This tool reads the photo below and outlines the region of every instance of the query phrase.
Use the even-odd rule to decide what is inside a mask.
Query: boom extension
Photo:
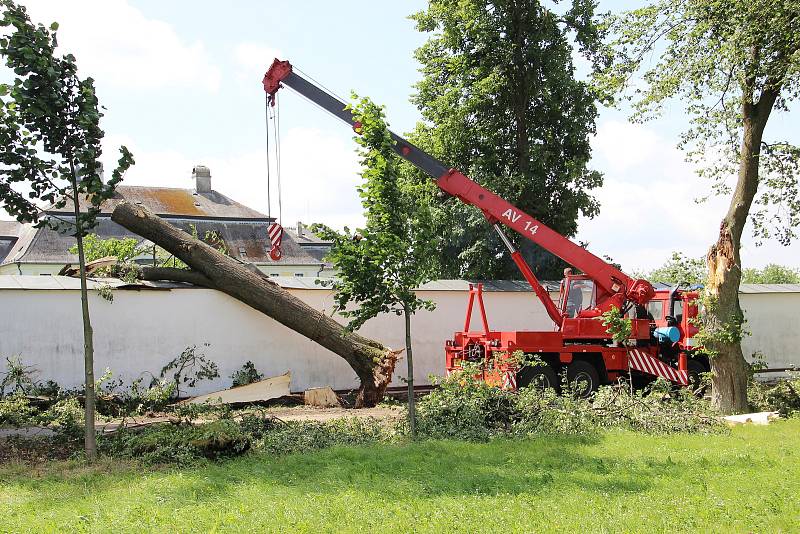
[[[566,238],[454,169],[449,168],[435,158],[395,133],[389,132],[395,141],[394,152],[433,178],[440,189],[481,210],[489,222],[493,225],[511,254],[512,258],[543,303],[551,319],[560,327],[563,317],[520,254],[497,225],[501,223],[589,275],[602,290],[605,298],[597,302],[596,307],[601,313],[615,306],[621,309],[626,298],[638,304],[644,304],[655,295],[652,285],[646,280],[634,280],[607,262]],[[276,59],[263,78],[263,85],[270,101],[274,105],[276,93],[284,84],[356,129],[360,126],[345,103],[296,73],[289,62]]]

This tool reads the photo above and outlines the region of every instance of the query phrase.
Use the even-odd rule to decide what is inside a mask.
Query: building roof
[[[800,293],[800,284],[741,284],[739,292],[743,294],[768,293]]]
[[[0,238],[5,237],[9,238],[12,237],[19,237],[20,233],[25,225],[16,221],[0,220]]]
[[[298,232],[297,227],[284,227],[285,231],[290,233],[298,244],[302,246],[330,246],[333,242],[329,240],[322,239],[316,234],[312,232],[306,227],[302,226],[301,232]]]
[[[2,263],[5,258],[14,247],[17,241],[17,237],[10,237],[0,236],[0,263]]]
[[[0,220],[0,264],[11,251],[18,240],[23,225],[15,221],[10,221]]]
[[[297,227],[285,227],[284,235],[290,235],[293,241],[299,245],[304,253],[309,255],[314,258],[320,263],[324,263],[329,267],[333,266],[326,261],[326,257],[329,253],[333,242],[328,240],[324,240],[312,232],[306,227],[299,222]],[[299,233],[298,228],[302,228]]]
[[[271,220],[268,216],[237,202],[222,194],[215,191],[205,192],[199,192],[189,189],[157,187],[118,185],[114,197],[101,203],[101,213],[110,214],[121,202],[126,201],[141,205],[161,216],[180,216],[192,218],[254,219]],[[74,204],[69,200],[64,207],[58,208],[51,206],[46,212],[56,214],[74,214]],[[84,198],[85,206],[90,203]]]
[[[278,262],[274,262],[269,256],[269,240],[267,236],[268,220],[254,219],[247,220],[237,219],[198,219],[182,217],[164,217],[173,225],[189,233],[196,229],[198,235],[202,237],[208,232],[216,232],[222,240],[229,255],[240,260],[259,264],[292,265],[320,265],[324,263],[314,255],[307,252],[292,240],[292,236],[284,234],[282,245],[283,258]],[[76,243],[73,236],[47,228],[36,229],[26,240],[21,239],[1,263],[16,263],[73,264],[77,262],[77,256],[67,252]],[[101,216],[97,218],[98,225],[91,231],[101,238],[134,238],[142,242],[142,238],[114,222],[107,216]]]
[[[276,263],[269,256],[270,242],[267,235],[267,227],[273,219],[216,191],[198,192],[191,189],[119,185],[116,189],[114,197],[102,203],[97,226],[91,231],[101,238],[136,238],[140,243],[143,239],[110,220],[110,215],[117,206],[125,201],[143,206],[190,234],[194,227],[201,238],[208,232],[217,232],[229,255],[240,260],[259,264],[292,265],[324,265],[323,257],[328,250],[319,250],[320,240],[304,237],[303,242],[313,245],[305,249],[295,241],[291,232],[284,232],[282,243],[283,257]],[[74,245],[74,237],[48,228],[34,229],[27,231],[4,224],[0,230],[16,231],[15,241],[0,239],[0,263],[75,264],[78,258],[67,251]],[[46,211],[51,216],[67,220],[73,220],[73,205],[71,201],[61,208],[50,207]]]

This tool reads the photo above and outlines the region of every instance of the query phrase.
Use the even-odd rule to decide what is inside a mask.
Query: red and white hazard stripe
[[[651,375],[658,376],[682,385],[688,385],[688,375],[686,370],[679,370],[667,365],[661,361],[639,349],[630,349],[628,352],[628,361],[629,367]]]
[[[283,232],[282,226],[276,222],[272,222],[268,228],[268,234],[271,244],[270,255],[273,260],[279,260],[282,255],[281,248],[281,244]]]
[[[516,377],[516,373],[512,371],[506,371],[503,375],[503,389],[510,390],[516,390],[517,386]]]
[[[276,222],[274,222],[269,225],[268,232],[272,247],[280,246],[283,233],[283,229],[281,225]]]

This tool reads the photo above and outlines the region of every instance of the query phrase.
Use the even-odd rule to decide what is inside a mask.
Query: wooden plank
[[[225,404],[242,403],[263,401],[290,395],[290,386],[291,374],[288,370],[285,374],[265,379],[254,383],[218,391],[184,400],[183,403],[196,404],[208,403],[211,404]]]

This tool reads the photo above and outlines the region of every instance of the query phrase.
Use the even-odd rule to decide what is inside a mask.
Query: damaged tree
[[[684,99],[691,123],[680,144],[689,149],[689,157],[701,165],[700,175],[713,179],[712,193],[730,195],[730,206],[720,225],[719,236],[707,255],[708,277],[704,299],[705,313],[698,340],[712,357],[712,402],[723,413],[739,412],[747,409],[747,366],[741,347],[745,319],[739,303],[738,291],[742,275],[740,248],[745,224],[751,220],[757,239],[776,235],[781,243],[787,246],[795,236],[800,204],[797,177],[800,170],[800,149],[784,140],[768,138],[764,133],[771,114],[787,110],[789,102],[800,96],[800,17],[796,2],[776,0],[662,0],[611,19],[611,27],[616,35],[614,64],[598,79],[601,88],[618,91],[624,88],[632,75],[644,64],[644,88],[636,88],[635,119],[646,120],[657,115],[663,104],[677,98]],[[657,62],[650,60],[653,52],[660,52]]]
[[[188,265],[193,271],[169,268],[144,268],[142,278],[149,280],[167,280],[188,282],[224,292],[272,318],[345,359],[356,373],[361,383],[355,407],[370,407],[380,401],[390,381],[398,355],[380,343],[348,331],[341,325],[323,313],[312,308],[280,287],[267,276],[216,250],[210,246],[171,225],[143,207],[124,202],[113,211],[112,220],[167,250]]]

